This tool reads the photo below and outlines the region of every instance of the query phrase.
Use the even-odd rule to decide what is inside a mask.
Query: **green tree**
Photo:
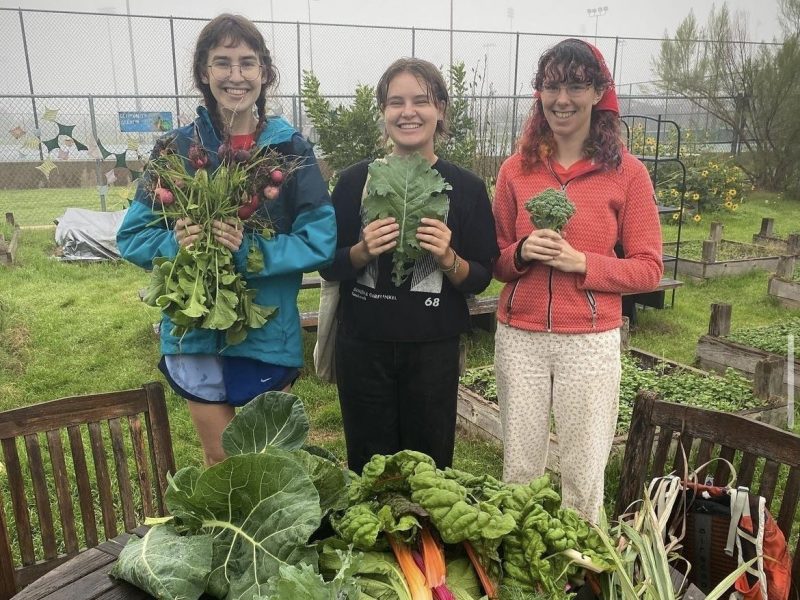
[[[784,22],[785,36],[783,42],[772,44],[754,44],[748,40],[747,23],[741,15],[732,15],[724,2],[719,9],[712,8],[705,26],[699,25],[693,14],[689,14],[678,27],[674,38],[662,40],[660,55],[654,60],[654,67],[665,91],[684,95],[725,123],[734,132],[734,138],[745,151],[738,157],[739,164],[758,185],[770,190],[786,190],[798,185],[800,150],[795,140],[800,139],[800,121],[796,117],[800,108],[800,51],[798,44],[800,0],[781,0],[781,10],[787,18]]]
[[[475,129],[475,122],[471,115],[470,105],[468,97],[469,91],[466,68],[463,61],[450,66],[451,82],[449,92],[450,105],[448,110],[449,116],[449,137],[442,139],[437,145],[436,151],[439,156],[468,169],[474,169],[476,158],[477,141]]]
[[[362,160],[378,158],[386,154],[379,125],[381,114],[378,108],[373,87],[359,85],[356,89],[355,99],[352,105],[332,107],[330,101],[321,95],[319,79],[312,73],[306,70],[303,75],[303,105],[316,130],[318,143],[330,168],[335,172]]]

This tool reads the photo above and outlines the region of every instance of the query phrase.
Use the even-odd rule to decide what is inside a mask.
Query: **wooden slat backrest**
[[[734,464],[737,455],[741,456],[738,466],[737,483],[750,486],[760,464],[763,464],[759,485],[773,509],[780,507],[775,519],[789,541],[800,498],[800,437],[776,427],[740,416],[660,401],[655,393],[644,391],[637,395],[624,457],[615,514],[623,514],[630,505],[642,495],[645,484],[653,477],[666,474],[667,454],[665,448],[676,433],[679,441],[701,440],[695,460],[708,458],[718,449],[719,455]],[[800,590],[800,541],[793,552],[792,599]],[[729,469],[722,461],[718,461],[714,472],[715,484],[724,485],[728,482]],[[788,474],[782,495],[777,497],[775,491],[782,467]],[[656,429],[659,430],[658,444],[654,447]],[[680,464],[682,459],[676,459],[673,465]],[[696,461],[690,467],[702,464]]]
[[[163,386],[152,382],[139,389],[62,399],[0,413],[0,440],[10,496],[15,536],[10,536],[2,493],[0,497],[0,600],[6,600],[15,592],[85,548],[97,546],[99,542],[116,536],[120,525],[129,531],[138,526],[143,516],[162,516],[167,513],[162,499],[168,473],[176,471]],[[12,540],[18,548],[19,564],[15,564],[11,548]],[[98,535],[97,514],[102,525],[102,535]],[[80,526],[75,525],[78,512],[81,518]],[[61,543],[67,553],[58,554]],[[94,507],[97,498],[100,511]]]

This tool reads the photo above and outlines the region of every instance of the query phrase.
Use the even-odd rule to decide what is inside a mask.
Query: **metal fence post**
[[[517,116],[517,102],[518,98],[517,94],[518,76],[519,54],[519,47],[520,35],[518,31],[515,35],[516,39],[514,76],[514,84],[512,102],[512,125],[511,123],[512,131],[511,139],[512,149],[517,135],[517,128],[516,124]]]
[[[32,106],[34,123],[35,129],[39,130],[38,113],[36,101],[34,94],[34,90],[27,41],[22,10],[18,9],[24,53],[25,57],[28,80]],[[38,148],[40,160],[44,160],[41,144],[39,144]]]
[[[180,125],[180,106],[178,82],[177,65],[174,28],[174,20],[171,16],[169,20],[171,43],[173,70],[175,100],[176,112],[176,124]]]
[[[411,54],[412,58],[416,58],[415,51],[415,36],[416,32],[415,31],[415,27],[412,26],[411,31]]]
[[[296,24],[297,55],[297,60],[298,68],[297,72],[298,98],[301,100],[298,107],[298,117],[296,123],[298,130],[302,132],[302,79],[301,56],[300,22],[299,24],[299,20]]]
[[[100,200],[100,210],[104,212],[106,211],[106,202],[107,184],[102,173],[101,163],[100,159],[95,158],[95,169],[97,185],[97,189]],[[94,104],[94,97],[90,95],[88,99],[89,103],[90,120],[93,138],[97,144],[98,136]]]
[[[612,72],[612,82],[616,82],[617,70],[617,62],[619,43],[619,37],[615,35],[615,41],[614,52]]]

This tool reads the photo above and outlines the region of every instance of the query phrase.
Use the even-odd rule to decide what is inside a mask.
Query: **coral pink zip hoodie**
[[[651,181],[645,165],[625,151],[620,168],[604,171],[590,162],[570,169],[562,182],[549,164],[536,164],[530,172],[523,172],[521,156],[516,152],[500,168],[493,205],[500,255],[494,269],[495,277],[506,284],[501,292],[498,309],[498,321],[527,331],[567,333],[585,333],[606,331],[621,326],[621,294],[653,291],[658,285],[663,274],[661,229]],[[521,270],[516,269],[514,257],[517,246],[534,229],[524,205],[529,199],[547,188],[562,189],[577,208],[562,234],[572,246],[586,255],[586,274],[564,273],[535,261]],[[625,250],[625,259],[617,258],[613,248],[619,240]]]

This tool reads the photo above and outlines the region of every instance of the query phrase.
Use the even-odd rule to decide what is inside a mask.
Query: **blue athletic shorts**
[[[158,366],[170,385],[177,394],[189,400],[206,403],[224,403],[236,406],[242,406],[261,393],[283,389],[294,382],[299,375],[299,368],[275,365],[248,358],[210,355],[163,355]]]

